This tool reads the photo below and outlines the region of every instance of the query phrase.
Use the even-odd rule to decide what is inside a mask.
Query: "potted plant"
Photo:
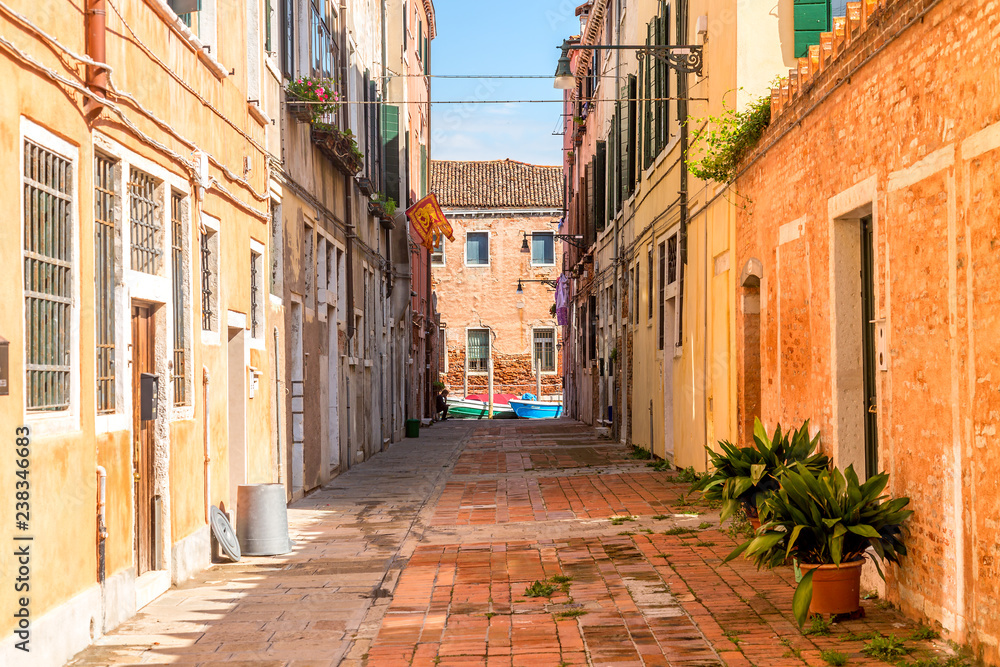
[[[765,499],[779,488],[779,479],[790,464],[802,462],[808,469],[815,471],[826,469],[829,465],[829,458],[823,454],[815,452],[819,441],[819,434],[810,439],[808,431],[808,420],[789,437],[789,433],[782,433],[780,424],[776,426],[773,436],[769,437],[759,419],[755,419],[753,445],[740,448],[727,441],[720,441],[721,454],[706,446],[711,460],[712,471],[692,485],[691,491],[701,491],[706,499],[722,502],[720,521],[724,521],[741,507],[755,529],[760,527],[759,513]]]
[[[816,473],[799,462],[782,475],[780,488],[766,499],[765,522],[755,537],[738,546],[723,562],[729,561],[743,552],[760,567],[774,567],[794,556],[804,573],[793,596],[793,611],[801,628],[809,613],[826,614],[852,613],[860,608],[860,577],[866,551],[870,546],[879,559],[873,559],[880,575],[884,577],[879,561],[895,563],[906,551],[902,538],[902,524],[913,512],[905,509],[910,498],[891,499],[882,494],[888,482],[888,474],[875,475],[861,484],[852,466],[845,471],[824,469]]]
[[[363,155],[358,147],[352,131],[348,128],[342,131],[335,125],[317,121],[312,124],[311,138],[323,154],[331,160],[335,165],[346,173],[352,176],[360,171],[363,165]]]
[[[369,200],[369,212],[379,218],[385,220],[392,220],[397,208],[397,204],[394,199],[382,193],[377,193]]]
[[[312,122],[336,110],[340,105],[339,94],[336,90],[336,83],[333,79],[325,78],[300,77],[288,81],[285,87],[287,109],[292,116],[301,122]]]

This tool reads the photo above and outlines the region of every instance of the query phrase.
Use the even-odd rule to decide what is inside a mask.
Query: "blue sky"
[[[511,0],[495,2],[484,0],[434,0],[438,34],[432,45],[432,74],[553,74],[559,54],[558,47],[566,37],[579,32],[579,21],[573,10],[584,0]],[[557,125],[562,108],[558,103],[497,105],[491,104],[432,105],[432,155],[433,159],[476,160],[511,159],[538,164],[557,165],[562,163],[561,137],[551,135]],[[433,78],[432,83],[432,100],[561,99],[561,92],[553,88],[552,79],[451,79]]]

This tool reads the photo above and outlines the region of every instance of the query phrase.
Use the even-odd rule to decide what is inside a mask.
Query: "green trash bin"
[[[420,424],[420,420],[414,419],[409,419],[405,421],[405,429],[406,437],[411,438],[415,438],[419,437]]]

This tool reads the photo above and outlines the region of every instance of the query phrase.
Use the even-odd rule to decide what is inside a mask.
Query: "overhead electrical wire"
[[[423,104],[427,105],[440,104],[520,104],[563,103],[567,101],[566,99],[551,99],[471,100],[411,100],[403,101],[369,100],[345,101],[335,102],[325,101],[291,100],[294,104],[321,105],[386,105]],[[645,102],[662,101],[676,101],[682,99],[689,101],[709,101],[705,98],[657,97],[659,98],[618,98],[582,100],[586,103]],[[571,100],[575,103],[578,100]]]

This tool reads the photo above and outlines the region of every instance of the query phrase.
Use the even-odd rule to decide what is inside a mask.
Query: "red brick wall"
[[[822,431],[824,447],[835,453],[853,444],[836,438],[836,317],[831,300],[834,278],[831,209],[846,205],[852,186],[859,204],[870,182],[875,223],[874,247],[876,319],[886,319],[888,371],[877,371],[880,465],[891,474],[890,492],[910,497],[915,514],[907,532],[910,555],[889,576],[889,596],[909,614],[942,622],[957,640],[972,642],[989,663],[1000,663],[1000,442],[997,437],[1000,408],[1000,136],[1000,7],[995,0],[898,0],[879,10],[836,58],[781,109],[735,186],[752,203],[740,211],[737,226],[738,268],[754,257],[762,261],[760,347],[762,417],[767,424],[795,425],[807,417]],[[743,314],[737,313],[737,339],[742,346]]]
[[[532,366],[532,355],[515,355],[498,353],[494,350],[493,354],[494,368],[494,393],[507,393],[519,395],[526,393],[535,393],[536,379]],[[444,381],[451,394],[457,396],[461,394],[464,386],[465,348],[449,348],[448,355],[449,359],[448,372],[445,377]],[[556,351],[556,374],[542,373],[542,395],[560,394],[563,388],[561,351]],[[488,377],[484,374],[470,375],[468,381],[469,393],[486,393],[488,385]]]

